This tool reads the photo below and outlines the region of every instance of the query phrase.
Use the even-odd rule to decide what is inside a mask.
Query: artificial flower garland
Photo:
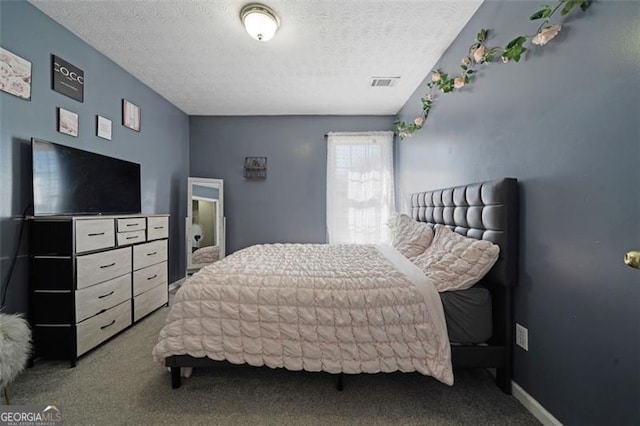
[[[462,59],[460,67],[461,71],[460,75],[452,77],[438,69],[431,71],[431,80],[427,85],[429,92],[421,99],[422,105],[421,114],[408,124],[397,118],[394,122],[395,132],[402,139],[411,135],[422,128],[433,106],[436,96],[434,90],[435,86],[443,93],[450,93],[470,83],[476,66],[487,63],[491,63],[499,55],[503,63],[507,63],[512,60],[518,63],[527,48],[523,45],[531,37],[531,44],[543,46],[557,35],[562,28],[559,24],[549,25],[551,17],[559,10],[562,17],[568,14],[578,5],[582,11],[586,11],[591,4],[591,0],[559,0],[555,7],[545,5],[529,17],[530,20],[543,20],[534,35],[521,35],[513,39],[503,48],[497,47],[489,48],[484,45],[488,34],[488,29],[481,29],[476,37],[476,41],[470,46],[468,55]]]

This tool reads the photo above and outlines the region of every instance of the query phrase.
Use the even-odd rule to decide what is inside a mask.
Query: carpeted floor
[[[153,362],[151,352],[169,308],[163,308],[81,359],[76,368],[70,369],[66,362],[39,360],[33,368],[25,371],[9,389],[13,404],[55,405],[61,409],[65,423],[73,425],[106,424],[112,425],[121,424],[154,425],[161,424],[245,425],[255,424],[266,425],[412,425],[469,424],[518,425],[539,424],[513,397],[504,394],[494,385],[492,377],[485,370],[462,370],[455,373],[456,384],[451,388],[423,375],[398,373],[371,375],[345,376],[345,390],[339,393],[335,388],[335,377],[324,373],[311,373],[227,365],[220,368],[195,370],[192,378],[184,379],[181,389],[171,390],[168,370]]]

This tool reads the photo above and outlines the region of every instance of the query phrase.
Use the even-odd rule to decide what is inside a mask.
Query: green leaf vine
[[[493,62],[499,57],[502,63],[519,62],[527,50],[526,43],[542,46],[555,37],[562,28],[559,24],[550,25],[551,19],[559,10],[560,16],[565,16],[578,6],[584,13],[591,4],[591,0],[559,0],[555,6],[545,5],[531,15],[528,20],[535,21],[542,20],[534,35],[519,35],[507,43],[505,47],[487,47],[485,43],[489,35],[489,30],[481,29],[476,36],[476,40],[469,48],[468,54],[462,59],[459,73],[452,75],[437,69],[431,71],[431,81],[427,82],[428,92],[421,99],[422,111],[412,122],[406,123],[397,117],[394,122],[395,133],[402,139],[411,136],[422,128],[436,100],[438,91],[445,94],[454,92],[471,83],[478,66]]]

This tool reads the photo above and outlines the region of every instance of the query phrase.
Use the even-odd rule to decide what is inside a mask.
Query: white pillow
[[[426,248],[430,245],[433,239],[433,230],[427,224],[414,220],[406,214],[396,215],[388,222],[393,236],[392,245],[395,248],[407,258],[411,258],[419,255],[424,252]]]
[[[436,225],[432,244],[420,255],[411,259],[432,281],[439,292],[468,289],[476,283],[488,272],[498,259],[500,247],[488,241],[469,238],[452,231],[443,225]]]

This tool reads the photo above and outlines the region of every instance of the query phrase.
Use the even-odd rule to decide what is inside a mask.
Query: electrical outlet
[[[522,348],[526,351],[528,351],[528,329],[517,323],[516,324],[516,344]]]

